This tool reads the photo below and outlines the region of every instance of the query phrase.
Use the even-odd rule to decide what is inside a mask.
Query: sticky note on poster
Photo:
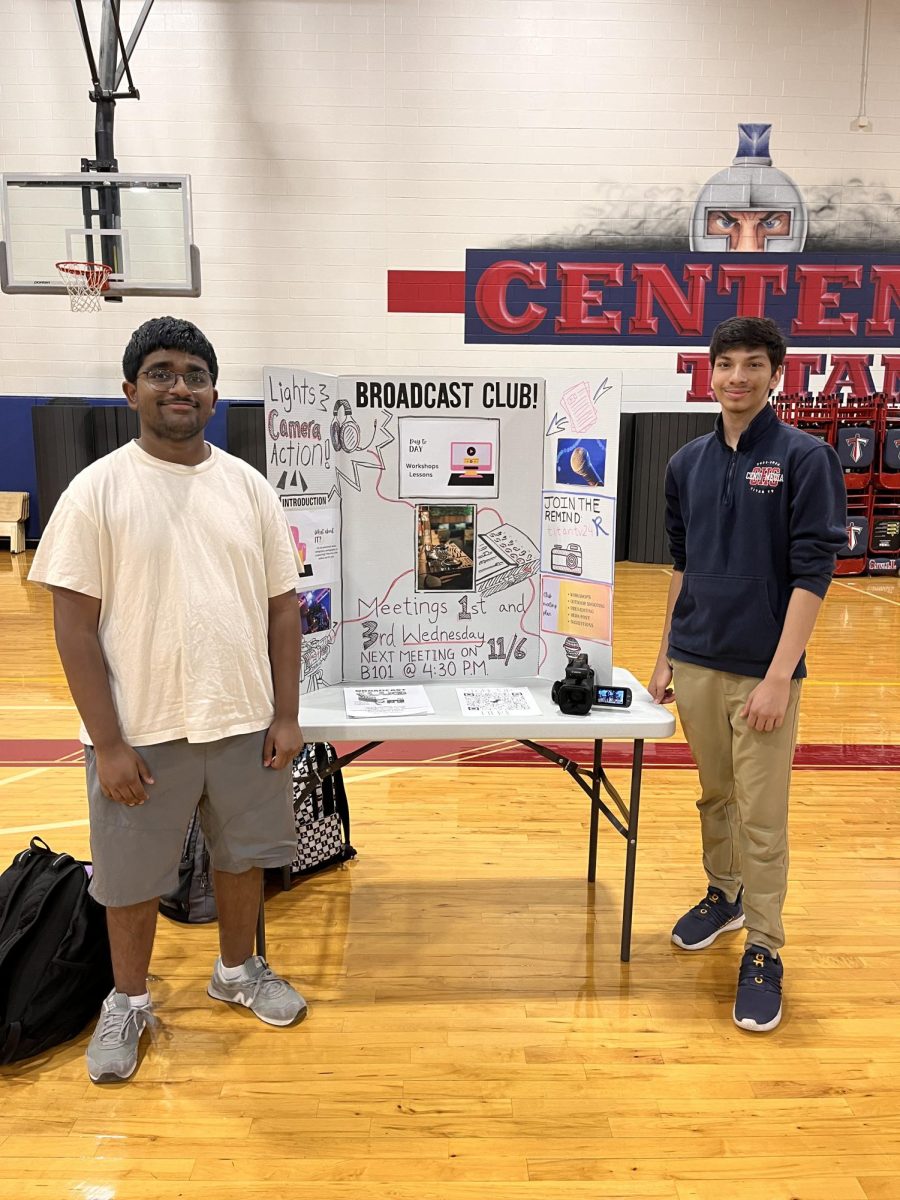
[[[612,587],[606,584],[577,580],[560,579],[550,575],[542,577],[542,589],[541,628],[543,632],[560,634],[611,645],[612,619]]]

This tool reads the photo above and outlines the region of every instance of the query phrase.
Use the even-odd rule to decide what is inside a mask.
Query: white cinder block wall
[[[192,175],[195,237],[203,260],[204,294],[196,300],[129,299],[92,317],[71,314],[65,297],[0,297],[0,394],[113,395],[119,389],[121,349],[136,324],[167,309],[204,327],[221,356],[223,397],[258,397],[264,363],[304,366],[325,371],[437,372],[502,370],[525,374],[603,356],[610,367],[625,367],[628,407],[679,403],[688,382],[674,373],[674,349],[465,346],[462,316],[386,313],[387,269],[464,270],[466,248],[551,243],[586,235],[625,248],[630,230],[646,219],[683,233],[696,189],[735,155],[738,121],[770,121],[774,162],[797,181],[826,233],[850,215],[890,226],[900,239],[900,118],[895,97],[900,25],[897,0],[874,0],[867,109],[873,132],[850,132],[858,104],[865,0],[336,0],[157,0],[132,63],[141,99],[117,105],[116,149],[121,168]],[[0,82],[0,163],[4,170],[77,171],[82,155],[93,156],[93,105],[88,101],[89,77],[72,7],[66,0],[0,0],[4,70]],[[123,23],[129,30],[141,3],[124,0]]]

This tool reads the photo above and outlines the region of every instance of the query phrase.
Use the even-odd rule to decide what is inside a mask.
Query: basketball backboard
[[[0,244],[0,286],[5,293],[67,293],[54,265],[61,260],[106,263],[111,269],[106,296],[153,295],[196,296],[200,294],[199,253],[193,243],[190,176],[105,173],[54,175],[7,173],[2,176],[2,217],[4,241]]]

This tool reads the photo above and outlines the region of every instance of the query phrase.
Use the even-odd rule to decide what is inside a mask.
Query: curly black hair
[[[713,332],[709,350],[710,362],[714,364],[717,357],[733,348],[755,349],[760,348],[764,349],[769,359],[773,373],[784,361],[787,348],[786,339],[774,321],[769,318],[745,317],[733,317],[719,324]]]
[[[214,348],[204,334],[192,322],[169,316],[163,316],[146,321],[133,332],[123,355],[122,366],[125,379],[131,383],[135,383],[143,362],[147,356],[157,350],[177,350],[203,359],[215,385],[218,375],[218,363]]]

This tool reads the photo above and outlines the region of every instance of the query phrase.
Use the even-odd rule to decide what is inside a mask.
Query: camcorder
[[[564,679],[553,683],[550,697],[566,715],[585,715],[594,707],[628,708],[632,701],[631,689],[624,687],[596,686],[594,670],[589,666],[587,655],[583,653],[578,655],[567,664]]]
[[[564,679],[554,682],[551,692],[551,698],[559,707],[562,712],[571,715],[585,715],[589,713],[595,701],[595,674],[588,662],[587,653],[580,653],[567,663]]]

